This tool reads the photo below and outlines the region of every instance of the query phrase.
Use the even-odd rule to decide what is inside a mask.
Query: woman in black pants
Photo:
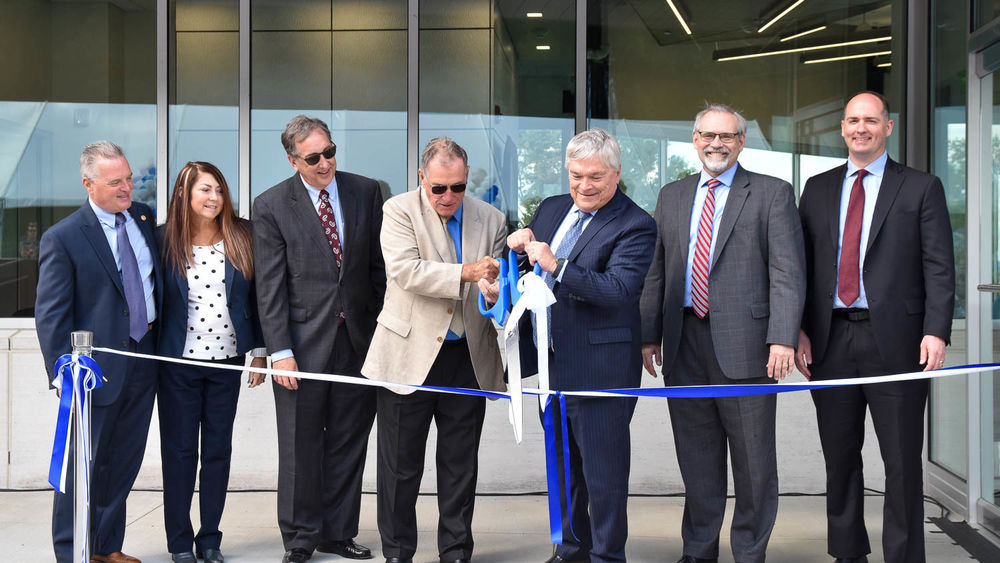
[[[251,223],[236,216],[226,182],[218,168],[206,162],[189,162],[177,176],[165,224],[157,229],[164,269],[164,285],[159,344],[159,354],[222,365],[243,365],[246,353],[254,348],[252,366],[265,366],[253,280]],[[220,521],[228,487],[232,445],[232,433],[240,387],[241,371],[161,362],[158,397],[164,496],[164,512],[167,541],[172,560],[193,563],[197,555],[212,563],[222,562]],[[199,483],[200,529],[195,536],[189,516],[199,458],[199,432],[201,442]],[[263,382],[263,374],[250,374],[250,388]]]

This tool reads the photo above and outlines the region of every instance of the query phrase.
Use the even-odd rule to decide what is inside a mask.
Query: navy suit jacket
[[[164,259],[164,276],[163,305],[160,321],[158,352],[161,356],[182,357],[188,324],[188,281],[185,273],[178,273],[175,268]],[[237,354],[244,354],[252,348],[263,347],[263,338],[258,320],[254,280],[246,279],[233,265],[227,256],[225,265],[226,302],[236,335],[237,345]],[[157,230],[157,242],[162,246],[164,227],[160,226]]]
[[[925,333],[949,341],[955,298],[955,273],[952,231],[943,186],[938,178],[888,159],[874,209],[862,274],[875,338],[881,359],[895,374],[918,369],[920,341]],[[839,220],[841,195],[847,167],[846,163],[809,179],[802,193],[799,208],[805,242],[808,285],[802,327],[811,341],[814,363],[824,358],[829,340],[838,260],[837,252],[840,236]]]
[[[651,263],[656,236],[654,219],[618,190],[610,201],[596,212],[569,255],[562,280],[555,285],[554,292],[557,302],[552,306],[551,329],[554,359],[549,365],[551,388],[561,390],[586,390],[639,387],[641,380],[641,340],[639,302],[645,277]],[[538,241],[550,242],[573,204],[572,196],[565,194],[548,198],[540,204],[529,227]],[[537,372],[537,353],[533,342],[530,316],[526,315],[521,330],[522,372],[528,374]]]
[[[53,377],[54,364],[58,357],[71,351],[70,333],[74,331],[93,331],[93,345],[127,351],[130,347],[128,308],[120,273],[102,227],[89,203],[85,202],[79,209],[47,230],[41,238],[39,246],[39,278],[35,311],[35,324],[49,380]],[[117,399],[125,376],[126,356],[94,352],[93,357],[101,367],[107,381],[92,393],[93,405],[109,406]],[[148,206],[134,201],[128,211],[139,226],[153,258],[155,300],[158,317],[162,309],[162,278],[154,232],[155,216]]]

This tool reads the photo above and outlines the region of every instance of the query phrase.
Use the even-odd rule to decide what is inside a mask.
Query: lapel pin
[[[146,221],[146,217],[145,215],[141,215],[140,218],[142,221]]]

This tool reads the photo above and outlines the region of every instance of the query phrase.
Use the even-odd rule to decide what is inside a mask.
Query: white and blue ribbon
[[[90,460],[91,448],[89,427],[90,423],[89,417],[85,417],[88,392],[103,385],[103,375],[100,367],[91,357],[74,354],[64,354],[55,361],[53,385],[60,389],[60,400],[55,434],[49,471],[49,483],[60,493],[66,493],[66,481],[69,464],[69,455],[72,437],[72,422],[74,413],[82,435],[88,438],[81,444],[77,444],[86,460]],[[89,484],[89,467],[79,468],[76,470],[84,469]]]

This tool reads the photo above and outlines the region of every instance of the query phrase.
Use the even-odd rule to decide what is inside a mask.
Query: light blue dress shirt
[[[139,226],[128,211],[122,213],[126,219],[125,225],[129,240],[136,258],[143,286],[148,323],[152,323],[156,318],[154,291],[153,264],[153,256]],[[88,198],[88,201],[96,216],[108,241],[120,275],[121,275],[121,259],[118,249],[116,222],[115,214],[109,212],[101,208]]]
[[[859,258],[859,272],[863,272],[866,252],[874,210],[884,173],[887,160],[887,153],[883,152],[881,156],[863,168],[869,173],[862,179],[865,195],[865,201],[860,241]],[[837,256],[839,273],[840,259],[844,230],[851,192],[859,169],[854,163],[848,160],[846,174],[842,188],[840,201],[839,230]],[[846,304],[839,298],[839,289],[835,284],[833,308],[869,308],[862,275],[859,281],[859,296],[853,304]]]
[[[328,202],[333,210],[337,226],[338,235],[341,242],[341,251],[343,257],[343,249],[346,243],[345,230],[345,224],[338,192],[336,178],[334,177],[330,184],[324,188],[319,188],[312,186],[305,181],[300,174],[300,179],[310,197],[314,208],[318,215],[320,202],[320,191],[325,188],[328,193]],[[291,349],[284,349],[271,354],[272,362],[295,356]]]
[[[708,194],[708,182],[714,178],[703,169],[701,173],[692,208],[689,226],[688,257],[685,274],[685,288],[684,307],[693,307],[691,294],[692,288],[692,274],[693,262],[697,241],[697,234],[703,207]],[[715,188],[715,202],[712,235],[709,253],[709,268],[715,253],[717,234],[727,199],[738,166],[738,162],[715,178],[720,181],[720,185]]]

